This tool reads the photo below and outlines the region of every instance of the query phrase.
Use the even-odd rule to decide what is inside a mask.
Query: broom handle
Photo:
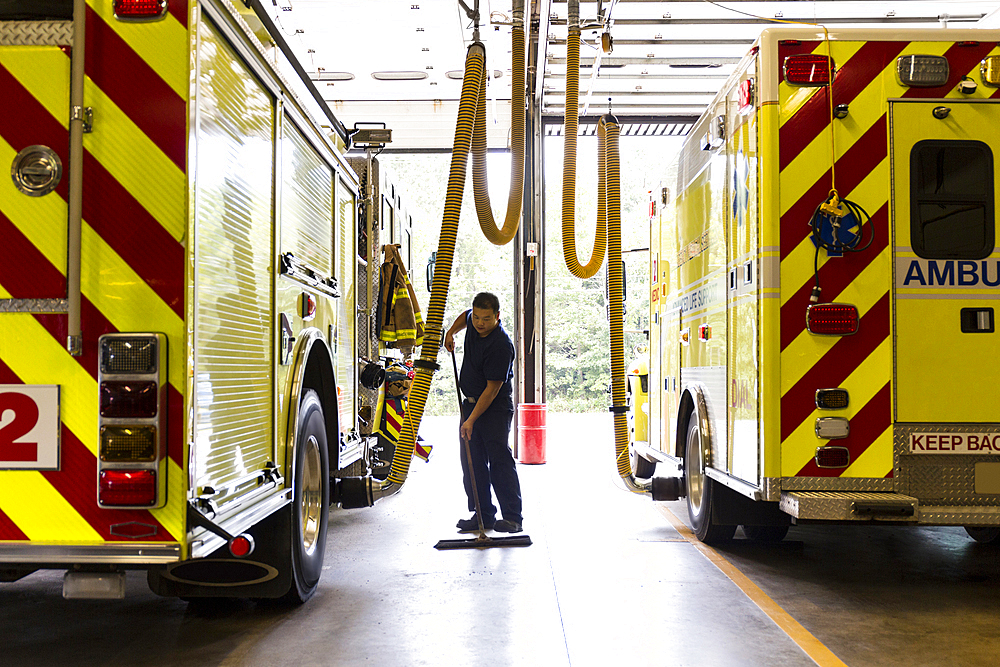
[[[454,349],[451,349],[451,355],[453,364],[456,386],[456,391],[459,404],[460,428],[460,439],[463,443],[468,463],[469,471],[476,511],[476,515],[479,523],[480,534],[480,538],[486,538],[485,531],[474,470],[473,461],[471,453],[471,446],[470,442],[461,436],[461,426],[464,420],[464,416],[462,410],[462,399],[459,381],[459,376]]]

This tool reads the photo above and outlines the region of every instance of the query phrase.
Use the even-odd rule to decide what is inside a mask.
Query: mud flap
[[[291,550],[283,537],[290,534],[293,506],[289,504],[246,531],[253,537],[256,546],[254,552],[246,558],[235,558],[229,552],[226,544],[205,558],[188,560],[147,571],[147,581],[151,590],[160,596],[190,598],[220,597],[233,598],[279,598],[289,590],[292,575]]]

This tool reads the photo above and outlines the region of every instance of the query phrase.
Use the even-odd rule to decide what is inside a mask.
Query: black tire
[[[637,478],[645,479],[650,478],[654,475],[656,464],[646,459],[638,454],[634,446],[629,446],[629,452],[630,464],[633,475]]]
[[[298,604],[305,602],[315,593],[322,571],[327,533],[330,495],[329,462],[325,421],[321,402],[315,390],[306,390],[302,396],[298,416],[297,440],[295,445],[293,467],[291,472],[293,493],[291,527],[289,539],[291,574],[290,588],[284,597],[287,601]]]
[[[988,526],[964,526],[965,530],[970,537],[976,541],[983,544],[996,544],[1000,543],[1000,527]]]
[[[705,471],[706,452],[702,451],[700,428],[696,414],[692,413],[688,420],[685,451],[684,470],[687,493],[687,506],[693,531],[699,540],[707,544],[721,544],[731,540],[735,532],[736,525],[721,525],[713,522],[713,503],[718,501],[715,496],[715,482],[706,476]]]
[[[742,525],[743,531],[748,539],[755,542],[770,543],[774,543],[779,542],[784,539],[788,532],[790,526],[768,525],[762,526]]]

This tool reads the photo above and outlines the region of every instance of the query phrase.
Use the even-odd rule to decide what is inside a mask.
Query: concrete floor
[[[315,598],[295,609],[237,601],[183,602],[150,594],[142,573],[130,573],[125,601],[69,601],[61,599],[61,573],[39,572],[13,584],[0,584],[0,665],[450,665],[770,665],[815,665],[799,645],[805,637],[822,643],[836,656],[819,664],[878,665],[995,665],[1000,659],[1000,633],[995,629],[1000,605],[999,550],[974,544],[961,529],[860,528],[833,526],[794,527],[784,543],[767,547],[738,540],[718,552],[804,628],[794,641],[722,571],[668,522],[663,507],[686,519],[683,502],[659,504],[623,491],[614,469],[610,416],[549,415],[548,464],[519,467],[525,501],[525,529],[535,543],[527,548],[449,551],[433,550],[436,540],[456,538],[454,521],[466,515],[458,468],[455,419],[426,418],[421,432],[436,448],[430,464],[415,461],[403,492],[369,509],[332,512],[325,574]]]

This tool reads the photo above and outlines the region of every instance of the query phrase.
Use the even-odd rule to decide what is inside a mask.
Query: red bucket
[[[520,462],[524,464],[544,464],[546,460],[546,404],[519,404],[518,409],[518,452]]]

